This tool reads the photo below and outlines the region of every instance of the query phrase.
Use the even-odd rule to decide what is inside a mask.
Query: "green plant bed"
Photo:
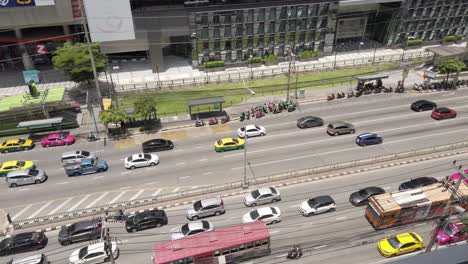
[[[139,96],[154,96],[158,107],[158,117],[174,115],[188,114],[187,100],[210,97],[223,96],[225,101],[223,108],[241,103],[246,95],[246,90],[241,83],[223,83],[221,84],[212,84],[201,86],[165,91],[150,92],[143,94],[134,94],[122,97],[123,108],[132,106]],[[382,65],[332,71],[318,72],[311,72],[300,75],[298,81],[298,88],[304,88],[308,90],[320,89],[330,87],[330,82],[336,83],[353,81],[355,75],[368,75],[380,71],[399,68],[397,64],[380,64]],[[245,85],[256,92],[255,96],[247,95],[247,99],[285,93],[287,86],[287,76],[282,76],[269,79],[261,79],[250,81],[246,81]],[[202,106],[193,108],[193,112],[213,110],[213,106]]]
[[[11,109],[11,108],[27,106],[33,105],[40,104],[44,90],[40,90],[40,95],[36,97],[32,97],[27,93],[18,94],[14,96],[7,97],[0,100],[0,112],[7,111]],[[53,88],[48,90],[47,96],[45,100],[46,103],[57,102],[62,101],[64,96],[65,88]]]

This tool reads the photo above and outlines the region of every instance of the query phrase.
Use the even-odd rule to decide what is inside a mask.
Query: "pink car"
[[[460,175],[459,173],[455,173],[451,175],[450,178],[450,182],[456,183],[459,179]],[[464,178],[466,179],[463,179],[463,182],[466,184],[468,184],[468,178]],[[468,169],[463,171],[466,173],[468,173]]]
[[[55,134],[49,134],[48,136],[41,139],[41,144],[43,147],[56,146],[70,145],[75,143],[75,137],[69,134],[61,134],[57,133]]]
[[[443,245],[468,240],[468,230],[462,230],[464,229],[468,229],[468,227],[464,224],[460,222],[455,222],[457,223],[449,223],[444,230],[440,230],[436,238],[436,242],[440,245]],[[435,230],[431,231],[435,233]]]

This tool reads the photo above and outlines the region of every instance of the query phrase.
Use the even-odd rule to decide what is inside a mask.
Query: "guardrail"
[[[84,210],[79,210],[63,214],[56,214],[45,217],[41,217],[33,219],[15,221],[14,224],[15,229],[24,228],[34,226],[54,223],[77,218],[100,215],[107,211],[111,212],[117,210],[117,208],[132,208],[157,204],[159,203],[213,193],[223,192],[238,189],[243,187],[243,181],[237,181],[228,183],[208,186],[176,193],[164,194],[164,195],[120,203],[111,204],[103,207],[102,206]],[[249,180],[247,185],[259,184],[290,179],[343,169],[368,165],[413,157],[468,147],[468,142],[461,142],[453,144],[443,145],[391,154],[370,158],[339,163],[299,170],[267,176],[259,177],[254,180]],[[182,204],[187,204],[190,202],[186,202]]]

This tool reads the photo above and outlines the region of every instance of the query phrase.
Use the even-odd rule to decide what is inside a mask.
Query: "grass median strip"
[[[241,82],[232,83],[210,84],[207,85],[179,88],[172,90],[153,91],[126,95],[121,97],[123,108],[133,107],[134,102],[141,96],[150,96],[155,97],[159,116],[167,116],[187,113],[186,100],[209,97],[224,96],[225,102],[222,106],[227,107],[241,103],[246,95],[246,90]],[[313,90],[345,85],[354,86],[356,83],[353,77],[357,75],[364,75],[373,74],[380,71],[396,69],[399,65],[391,64],[381,64],[381,65],[361,67],[360,68],[344,69],[334,71],[312,72],[302,73],[297,76],[297,83],[295,75],[291,76],[291,85],[292,89],[296,89],[296,82],[299,89]],[[246,81],[246,86],[255,91],[255,95],[248,95],[249,100],[251,98],[284,94],[287,88],[288,78],[284,74],[273,78]],[[195,111],[200,111],[213,110],[213,106],[200,106],[193,109]]]

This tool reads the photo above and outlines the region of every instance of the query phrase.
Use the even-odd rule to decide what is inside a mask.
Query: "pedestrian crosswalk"
[[[116,191],[109,191],[64,198],[17,206],[5,209],[11,216],[13,221],[17,221],[28,220],[63,213],[63,214],[74,211],[88,209],[101,206],[107,206],[111,204],[147,198],[151,198],[160,195],[171,193],[181,192],[187,190],[195,189],[202,186],[178,186],[176,187],[152,188],[144,189],[126,188]]]

